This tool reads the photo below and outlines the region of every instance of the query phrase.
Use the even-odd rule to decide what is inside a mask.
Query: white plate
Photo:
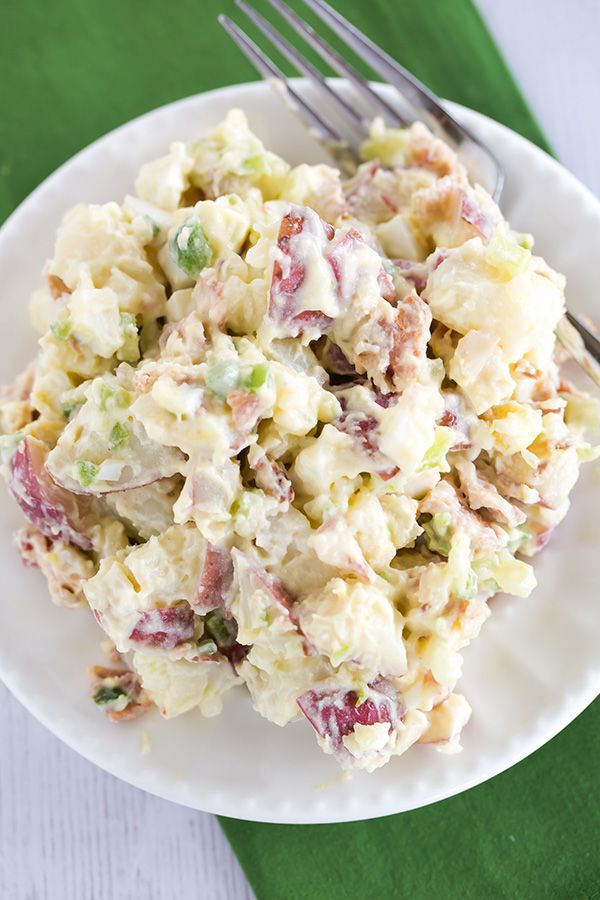
[[[588,466],[573,493],[573,510],[536,562],[539,587],[528,600],[498,598],[479,639],[465,651],[464,674],[459,686],[473,706],[473,718],[463,733],[463,753],[449,757],[419,746],[370,776],[359,774],[344,783],[334,760],[321,753],[306,722],[279,728],[255,714],[243,689],[228,695],[223,716],[206,720],[194,713],[167,722],[154,713],[122,726],[110,723],[87,698],[86,666],[102,661],[99,630],[87,611],[58,609],[51,604],[40,573],[22,568],[12,543],[12,533],[22,519],[2,489],[0,516],[0,568],[3,582],[0,609],[0,675],[8,687],[38,719],[73,749],[116,776],[157,795],[202,810],[263,822],[310,823],[365,819],[415,808],[460,792],[501,772],[551,739],[593,700],[600,688],[600,619],[597,614],[598,545],[596,524],[600,479]],[[257,83],[232,87],[183,100],[143,116],[94,143],[52,175],[19,208],[0,231],[0,263],[4,323],[0,337],[0,382],[11,380],[33,354],[35,345],[26,310],[29,293],[39,282],[39,271],[52,249],[55,230],[63,213],[76,202],[101,202],[121,198],[131,187],[140,164],[164,152],[172,140],[194,138],[216,123],[232,105],[241,106],[266,144],[294,163],[319,161],[323,154],[265,84]],[[507,170],[504,211],[515,228],[535,233],[539,251],[568,277],[571,308],[597,314],[600,204],[572,175],[534,146],[501,125],[458,106],[454,111],[491,145]],[[151,752],[141,754],[142,732],[150,734]]]

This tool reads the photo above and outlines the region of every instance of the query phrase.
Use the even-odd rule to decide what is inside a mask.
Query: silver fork
[[[491,150],[447,112],[440,100],[409,72],[368,38],[324,0],[304,0],[305,4],[388,84],[396,89],[398,103],[391,103],[382,95],[320,35],[282,0],[269,0],[270,4],[317,54],[353,87],[358,101],[350,101],[261,15],[244,0],[235,0],[236,4],[277,49],[317,91],[335,119],[335,125],[325,114],[324,109],[307,99],[287,78],[281,70],[235,22],[225,15],[218,15],[219,22],[260,74],[288,103],[346,174],[351,174],[360,161],[359,151],[375,115],[381,115],[390,125],[405,126],[418,119],[422,121],[454,148],[465,164],[471,177],[484,185],[499,203],[504,182],[504,170]],[[568,311],[557,327],[557,338],[600,388],[600,339],[577,317]]]

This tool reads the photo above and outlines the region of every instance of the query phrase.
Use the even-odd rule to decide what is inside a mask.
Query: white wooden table
[[[32,718],[0,684],[0,900],[200,900],[248,900],[253,894],[215,819],[153,797],[120,782],[92,766],[63,745]],[[600,56],[596,47],[600,30],[600,3],[596,0],[501,0],[479,0],[480,8],[560,159],[599,196],[600,168],[597,163],[600,140]]]

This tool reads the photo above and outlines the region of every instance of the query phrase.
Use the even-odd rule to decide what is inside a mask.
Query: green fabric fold
[[[405,897],[414,900],[546,898],[572,900],[600,897],[600,815],[598,806],[600,706],[597,702],[554,740],[524,762],[482,786],[431,807],[373,821],[327,826],[273,826],[221,819],[221,824],[260,900],[374,900]],[[158,0],[106,0],[97,5],[82,0],[26,1],[3,5],[0,68],[0,221],[46,176],[83,146],[116,126],[152,108],[187,95],[254,78],[253,70],[215,22],[218,12],[233,12],[233,2],[181,0],[171,7]],[[436,92],[496,118],[548,150],[548,145],[471,0],[334,0],[339,9]],[[196,896],[203,896],[200,872]]]

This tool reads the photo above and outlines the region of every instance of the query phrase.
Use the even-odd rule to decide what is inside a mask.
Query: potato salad
[[[585,434],[600,422],[598,403],[561,378],[555,354],[555,329],[564,312],[564,279],[532,252],[532,236],[513,232],[488,194],[470,182],[454,152],[419,123],[400,131],[375,120],[356,173],[346,181],[331,165],[291,165],[264,147],[239,110],[197,141],[172,144],[167,155],[144,165],[124,202],[77,206],[65,216],[30,310],[40,349],[28,369],[0,393],[2,467],[10,492],[27,519],[16,538],[24,563],[41,568],[57,605],[89,608],[102,630],[109,660],[90,669],[93,701],[114,720],[131,719],[155,705],[165,718],[195,711],[209,717],[221,712],[231,689],[245,687],[256,712],[279,727],[298,720],[345,769],[375,770],[417,742],[455,753],[471,713],[467,698],[457,691],[464,647],[478,635],[498,591],[525,598],[536,586],[529,558],[542,548],[566,512],[580,464],[596,455]]]

